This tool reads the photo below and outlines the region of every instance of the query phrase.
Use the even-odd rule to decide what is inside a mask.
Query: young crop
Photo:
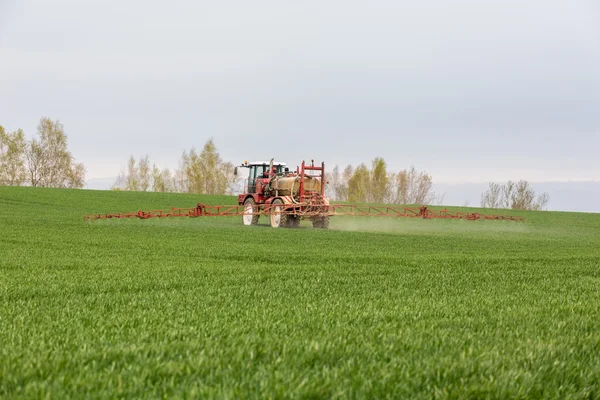
[[[233,197],[174,194],[18,188],[0,187],[0,397],[108,398],[121,397],[226,397],[230,398],[331,397],[397,398],[434,397],[513,397],[594,398],[600,396],[600,290],[600,214],[519,212],[528,222],[332,218],[330,230],[315,230],[305,223],[298,229],[271,229],[265,219],[251,227],[242,226],[240,218],[178,218],[174,219],[81,221],[84,213],[194,206],[199,201],[209,204],[236,204]]]

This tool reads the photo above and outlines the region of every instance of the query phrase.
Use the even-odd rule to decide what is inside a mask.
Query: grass
[[[234,204],[235,198],[172,194],[88,191],[0,187],[0,397],[67,398],[163,397],[274,398],[403,398],[599,398],[600,390],[600,214],[522,212],[528,222],[333,218],[330,231],[314,230],[306,224],[295,230],[241,226],[240,218],[82,221],[83,213],[194,206],[197,202]]]

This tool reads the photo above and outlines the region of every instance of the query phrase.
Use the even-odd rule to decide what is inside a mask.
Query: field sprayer
[[[453,212],[446,210],[430,210],[427,206],[415,207],[381,206],[343,204],[331,204],[325,195],[326,176],[324,162],[316,166],[313,159],[309,165],[304,162],[292,173],[283,162],[274,162],[272,158],[270,162],[261,161],[248,163],[247,161],[234,169],[237,176],[239,168],[248,168],[249,174],[244,185],[244,193],[238,194],[238,205],[206,205],[200,202],[194,208],[173,208],[166,210],[137,211],[128,213],[90,214],[84,216],[85,220],[132,218],[148,219],[153,218],[217,216],[241,216],[244,225],[256,225],[261,215],[269,217],[271,226],[275,228],[282,227],[298,227],[301,220],[311,220],[314,228],[328,228],[330,216],[372,216],[435,219],[496,220],[524,221],[524,217],[462,212]]]

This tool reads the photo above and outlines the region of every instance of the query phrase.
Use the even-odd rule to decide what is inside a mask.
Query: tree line
[[[147,155],[136,160],[134,156],[130,156],[127,166],[119,175],[113,186],[114,190],[123,190],[209,194],[236,194],[241,192],[242,182],[233,175],[234,165],[230,162],[223,161],[217,150],[214,140],[210,138],[199,153],[193,148],[188,152],[184,151],[176,169],[171,171],[167,168],[162,169],[151,163]],[[355,167],[348,165],[342,170],[336,164],[326,175],[327,182],[326,195],[332,200],[365,203],[396,204],[442,204],[444,196],[436,193],[433,189],[433,178],[428,172],[418,170],[413,166],[396,173],[388,171],[387,164],[383,158],[378,157],[372,160],[370,168],[364,162]],[[485,208],[506,208],[532,210],[544,210],[550,198],[547,193],[537,195],[526,181],[515,183],[510,181],[506,184],[490,183],[489,189],[482,194],[481,206]]]
[[[85,167],[83,163],[77,163],[69,150],[63,124],[43,116],[37,127],[37,136],[27,141],[22,129],[9,133],[0,124],[0,185],[66,188],[82,188],[85,184]],[[117,190],[193,193],[204,194],[234,194],[241,191],[242,182],[234,176],[234,165],[222,159],[211,137],[199,153],[194,149],[184,151],[175,169],[161,168],[150,162],[148,155],[135,159],[133,155],[129,158],[126,168],[120,173],[112,187]],[[373,158],[369,168],[364,162],[355,167],[348,165],[342,170],[337,164],[326,176],[328,182],[326,195],[332,200],[339,201],[399,204],[441,204],[443,197],[432,191],[433,179],[426,171],[419,171],[414,166],[396,173],[388,171],[387,164],[383,158]],[[490,182],[488,189],[481,195],[481,206],[485,208],[505,208],[529,210],[546,210],[550,198],[548,193],[537,194],[526,180],[516,182],[510,181],[504,184]]]
[[[414,166],[396,173],[388,172],[387,164],[383,158],[378,157],[372,160],[370,169],[363,162],[356,167],[349,165],[341,171],[338,165],[334,166],[327,178],[329,182],[327,195],[333,200],[340,201],[399,204],[440,204],[443,200],[443,195],[436,194],[432,189],[433,179],[427,172],[417,170]]]
[[[432,188],[433,178],[425,171],[419,171],[414,166],[396,173],[387,172],[387,164],[383,158],[375,158],[371,163],[371,169],[362,163],[354,169],[350,164],[341,171],[336,164],[328,178],[329,183],[327,195],[333,200],[355,202],[391,204],[442,204],[444,196],[435,193]],[[525,210],[546,210],[550,197],[548,193],[537,194],[525,179],[518,182],[509,181],[504,184],[489,182],[489,188],[481,196],[481,208],[499,208]]]
[[[37,137],[27,141],[23,130],[19,129],[14,132],[7,132],[4,127],[0,126],[0,185],[13,186],[21,186],[26,185],[34,187],[80,188],[85,185],[85,167],[83,163],[77,163],[72,155],[68,150],[67,137],[64,131],[64,126],[59,122],[44,117],[40,119],[37,129]]]
[[[199,153],[192,148],[189,152],[184,151],[176,169],[171,171],[167,168],[162,169],[151,163],[147,155],[137,159],[132,154],[125,169],[121,171],[112,187],[115,190],[171,192],[207,194],[236,194],[241,190],[242,182],[234,176],[234,164],[223,161],[217,150],[213,139],[210,138]],[[395,173],[388,173],[386,163],[383,158],[377,158],[372,161],[371,170],[363,162],[355,168],[349,165],[341,172],[337,164],[326,176],[327,182],[327,195],[331,200],[345,201],[405,204],[425,204],[440,203],[442,198],[432,191],[432,177],[424,171],[417,171],[414,167]]]
[[[143,156],[138,160],[131,154],[126,168],[120,173],[112,187],[115,190],[169,192],[205,194],[221,194],[232,193],[235,185],[234,167],[232,163],[223,161],[212,138],[205,143],[202,151],[198,152],[193,148],[188,151],[184,151],[178,163],[178,167],[173,170],[166,168],[161,169],[154,163],[150,162],[148,155]]]
[[[522,179],[518,182],[509,181],[504,184],[490,182],[487,190],[482,194],[481,201],[481,207],[486,208],[499,208],[525,210],[546,210],[550,197],[548,193],[537,194],[533,189],[528,182]]]

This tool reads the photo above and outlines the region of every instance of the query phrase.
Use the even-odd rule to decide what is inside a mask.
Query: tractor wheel
[[[244,201],[244,214],[242,217],[243,224],[247,226],[254,225],[258,224],[259,217],[258,212],[258,207],[254,198],[250,197]]]
[[[300,224],[300,217],[298,216],[292,215],[288,215],[287,222],[288,220],[288,227],[291,228],[298,228]]]
[[[288,223],[288,215],[284,213],[284,202],[280,199],[275,199],[271,204],[271,213],[270,217],[271,227],[275,228],[282,227],[286,227]]]
[[[319,219],[313,220],[313,228],[326,229],[328,229],[329,225],[329,217],[325,217]]]

